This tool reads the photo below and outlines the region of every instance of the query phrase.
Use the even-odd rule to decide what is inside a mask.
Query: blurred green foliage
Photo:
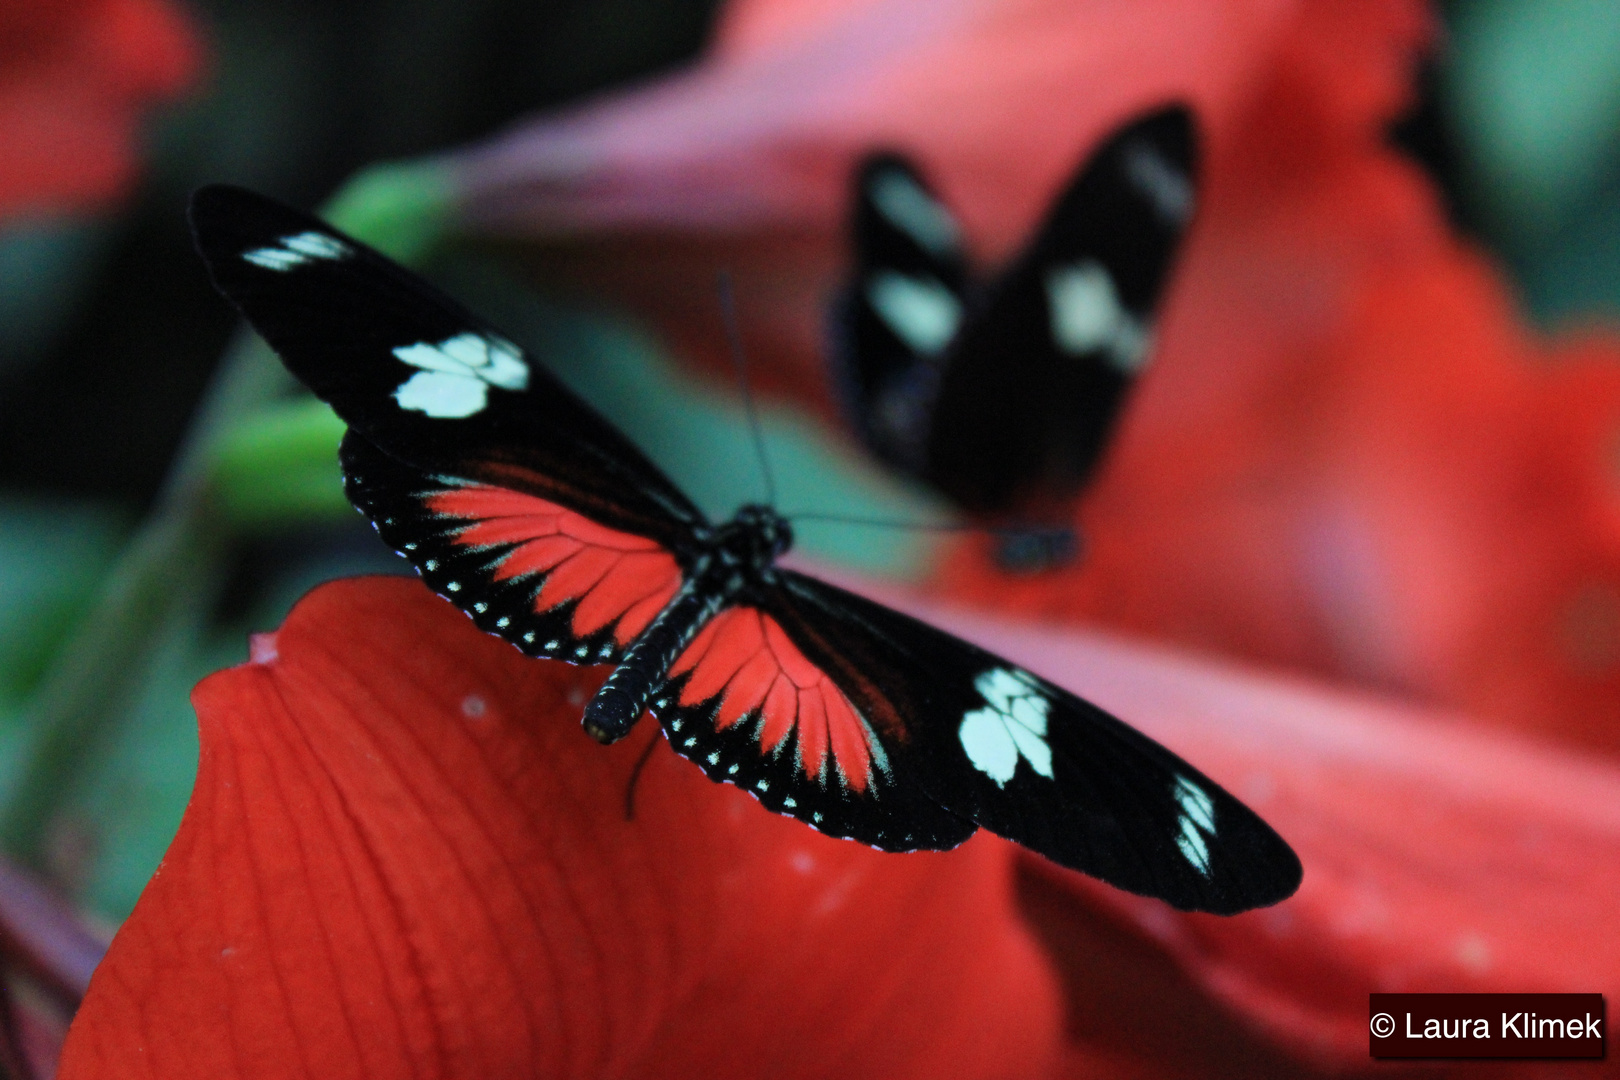
[[[113,509],[90,503],[0,497],[0,661],[0,709],[10,718],[31,691],[116,554],[117,541],[127,525]]]
[[[1449,5],[1450,43],[1444,57],[1444,103],[1459,150],[1461,196],[1485,236],[1513,266],[1532,312],[1549,324],[1599,313],[1620,314],[1620,5],[1610,0],[1465,0]]]

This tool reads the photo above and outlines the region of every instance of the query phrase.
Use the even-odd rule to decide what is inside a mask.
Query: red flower
[[[709,292],[715,266],[735,267],[745,336],[773,386],[831,413],[825,346],[826,306],[844,274],[843,221],[851,164],[875,144],[911,151],[960,213],[978,255],[992,262],[1017,246],[1084,149],[1135,109],[1176,96],[1192,102],[1208,143],[1205,195],[1158,333],[1159,348],[1099,481],[1079,511],[1087,556],[1069,571],[1021,581],[996,571],[983,544],[963,543],[938,575],[938,588],[987,606],[1065,621],[1086,621],[1377,686],[1613,752],[1620,749],[1620,521],[1612,477],[1613,443],[1620,426],[1620,343],[1612,336],[1547,347],[1520,326],[1500,277],[1449,231],[1429,183],[1388,145],[1384,129],[1407,103],[1413,58],[1432,32],[1419,0],[1072,5],[1051,0],[937,0],[923,9],[905,0],[754,0],[729,6],[714,57],[688,74],[532,124],[454,159],[470,224],[523,242],[528,264],[554,284],[603,292],[650,316],[687,355],[721,364]]]
[[[1010,846],[985,836],[952,853],[896,857],[821,836],[708,779],[658,745],[634,787],[634,820],[625,815],[632,772],[653,728],[605,750],[578,729],[581,707],[604,673],[525,658],[410,580],[375,578],[328,584],[305,598],[278,633],[256,639],[255,662],[213,676],[196,690],[202,742],[197,789],[170,852],[97,972],[63,1058],[60,1077],[452,1076],[1042,1076],[1059,1048],[1054,979],[1011,908]]]
[[[1508,726],[1542,731],[1591,747],[1620,752],[1620,540],[1612,461],[1620,419],[1620,341],[1612,334],[1564,344],[1539,342],[1520,322],[1498,272],[1447,230],[1433,193],[1408,165],[1372,137],[1286,141],[1301,113],[1320,114],[1321,103],[1281,74],[1257,98],[1240,141],[1211,164],[1208,195],[1164,324],[1156,365],[1133,402],[1109,463],[1078,515],[1089,545],[1085,561],[1066,572],[1019,583],[994,570],[981,545],[965,545],[941,572],[942,586],[976,602],[1063,620],[1082,620],[1394,690]],[[1301,26],[1289,51],[1308,57],[1312,35]]]
[[[214,677],[198,691],[204,749],[197,793],[172,851],[98,973],[69,1041],[62,1076],[335,1073],[703,1075],[840,1072],[1043,1075],[1057,1053],[1055,1004],[1067,1006],[1061,1075],[1299,1075],[1367,1070],[1364,1003],[1368,990],[1619,990],[1620,938],[1608,910],[1620,885],[1620,772],[1453,719],[1340,697],[1054,629],[927,613],[1116,710],[1252,802],[1300,851],[1307,878],[1293,900],[1232,919],[1178,914],[1059,871],[983,836],[950,855],[887,857],[812,835],[655,748],[627,823],[620,803],[644,737],[605,751],[575,729],[591,675],[524,659],[409,583],[367,581],[317,590],[252,664]],[[850,162],[871,142],[905,145],[929,165],[987,259],[1014,246],[1085,145],[1136,107],[1178,95],[1193,100],[1210,138],[1209,191],[1164,325],[1161,351],[1100,486],[1081,512],[1091,551],[1072,574],[1020,585],[962,551],[941,584],[985,604],[1115,625],[1411,690],[1599,742],[1616,697],[1601,678],[1559,680],[1557,647],[1596,668],[1620,636],[1606,590],[1616,519],[1594,459],[1616,420],[1600,345],[1543,368],[1488,268],[1448,236],[1424,181],[1382,146],[1381,126],[1404,98],[1409,55],[1428,30],[1416,3],[1152,1],[1076,8],[1053,0],[832,2],[733,6],[716,56],[696,72],[544,123],[457,159],[470,220],[523,236],[547,273],[635,301],[687,345],[714,347],[708,266],[735,268],[753,353],[777,367],[778,385],[823,403],[822,304],[840,276],[842,200]],[[1061,999],[1025,933],[1033,927],[1061,979]]]
[[[0,0],[0,144],[7,148],[0,166],[0,220],[24,212],[51,211],[103,202],[124,192],[133,177],[137,123],[151,103],[172,98],[194,80],[200,64],[200,47],[184,16],[164,0]]]
[[[198,785],[174,846],[95,976],[64,1055],[61,1077],[442,1076],[1050,1076],[1058,1046],[1057,988],[1013,906],[1010,847],[983,834],[953,853],[894,856],[813,834],[656,746],[634,790],[635,819],[626,820],[627,785],[650,732],[606,750],[580,733],[577,716],[601,673],[526,659],[408,580],[371,578],[323,586],[301,603],[278,634],[257,639],[254,662],[212,677],[196,691],[203,743]],[[1229,919],[1177,913],[1019,854],[1022,906],[1063,975],[1071,1038],[1063,1074],[1215,1075],[1226,1058],[1272,1063],[1286,1075],[1365,1068],[1368,990],[1620,990],[1620,935],[1607,915],[1620,885],[1620,772],[1431,718],[1090,637],[994,623],[936,607],[918,612],[1054,676],[1142,725],[1252,802],[1296,845],[1308,870],[1300,894],[1275,908]],[[1186,1019],[1153,1020],[1154,1000]]]

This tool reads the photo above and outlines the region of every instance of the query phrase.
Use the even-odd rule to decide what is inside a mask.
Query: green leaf
[[[389,163],[370,166],[355,174],[328,202],[321,213],[331,224],[406,265],[419,265],[445,235],[453,208],[450,172],[441,162],[433,161]]]
[[[212,484],[218,507],[236,528],[249,530],[292,522],[334,519],[351,513],[343,492],[336,451],[346,426],[324,403],[309,397],[263,407],[222,435],[216,453]]]
[[[1615,154],[1620,148],[1620,9],[1612,0],[1475,0],[1452,7],[1452,38],[1446,88],[1470,162],[1489,212],[1518,244],[1559,227],[1612,177]]]
[[[110,564],[128,527],[119,515],[96,505],[9,499],[0,500],[0,702],[18,702],[32,689],[69,630],[82,616],[102,574]]]

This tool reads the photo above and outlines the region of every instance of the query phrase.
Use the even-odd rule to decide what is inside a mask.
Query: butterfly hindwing
[[[858,429],[875,453],[934,486],[971,513],[1040,512],[1083,486],[1104,450],[1129,390],[1151,354],[1155,311],[1195,208],[1196,140],[1190,112],[1172,105],[1124,125],[1088,158],[1025,249],[996,280],[979,289],[965,280],[959,249],[949,259],[950,274],[933,267],[933,280],[952,280],[946,290],[911,290],[936,301],[888,306],[862,303],[880,281],[923,274],[902,229],[873,227],[887,220],[873,210],[871,176],[916,171],[890,153],[872,159],[857,176],[854,277],[841,321],[839,351]],[[935,218],[955,222],[935,199]]]
[[[790,571],[779,571],[779,584],[760,603],[794,643],[822,662],[822,670],[872,724],[897,787],[921,791],[944,810],[1120,888],[1165,899],[1179,908],[1227,913],[1274,902],[1292,893],[1300,881],[1300,863],[1284,841],[1252,811],[1174,754],[1088,702],[948,633],[854,594]]]
[[[820,831],[891,851],[951,848],[976,831],[976,824],[945,809],[919,787],[911,770],[895,767],[888,755],[891,739],[880,730],[886,719],[857,705],[826,672],[837,659],[817,652],[814,638],[802,649],[771,612],[744,602],[721,613],[691,642],[672,668],[672,679],[653,703],[673,749],[698,765],[712,780],[732,783],[750,792],[770,809],[799,818]]]
[[[216,286],[237,306],[298,377],[376,448],[421,471],[503,484],[516,474],[535,491],[611,527],[656,539],[668,548],[681,549],[704,520],[688,499],[617,430],[505,337],[419,277],[307,214],[242,189],[214,185],[195,194],[191,214],[196,239]]]

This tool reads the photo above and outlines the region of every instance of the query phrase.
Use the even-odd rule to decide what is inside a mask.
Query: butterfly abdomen
[[[588,734],[605,745],[622,739],[646,710],[659,689],[668,681],[669,670],[677,658],[708,621],[724,606],[732,591],[727,590],[713,558],[705,555],[677,595],[630,646],[612,674],[585,709],[582,722]]]

